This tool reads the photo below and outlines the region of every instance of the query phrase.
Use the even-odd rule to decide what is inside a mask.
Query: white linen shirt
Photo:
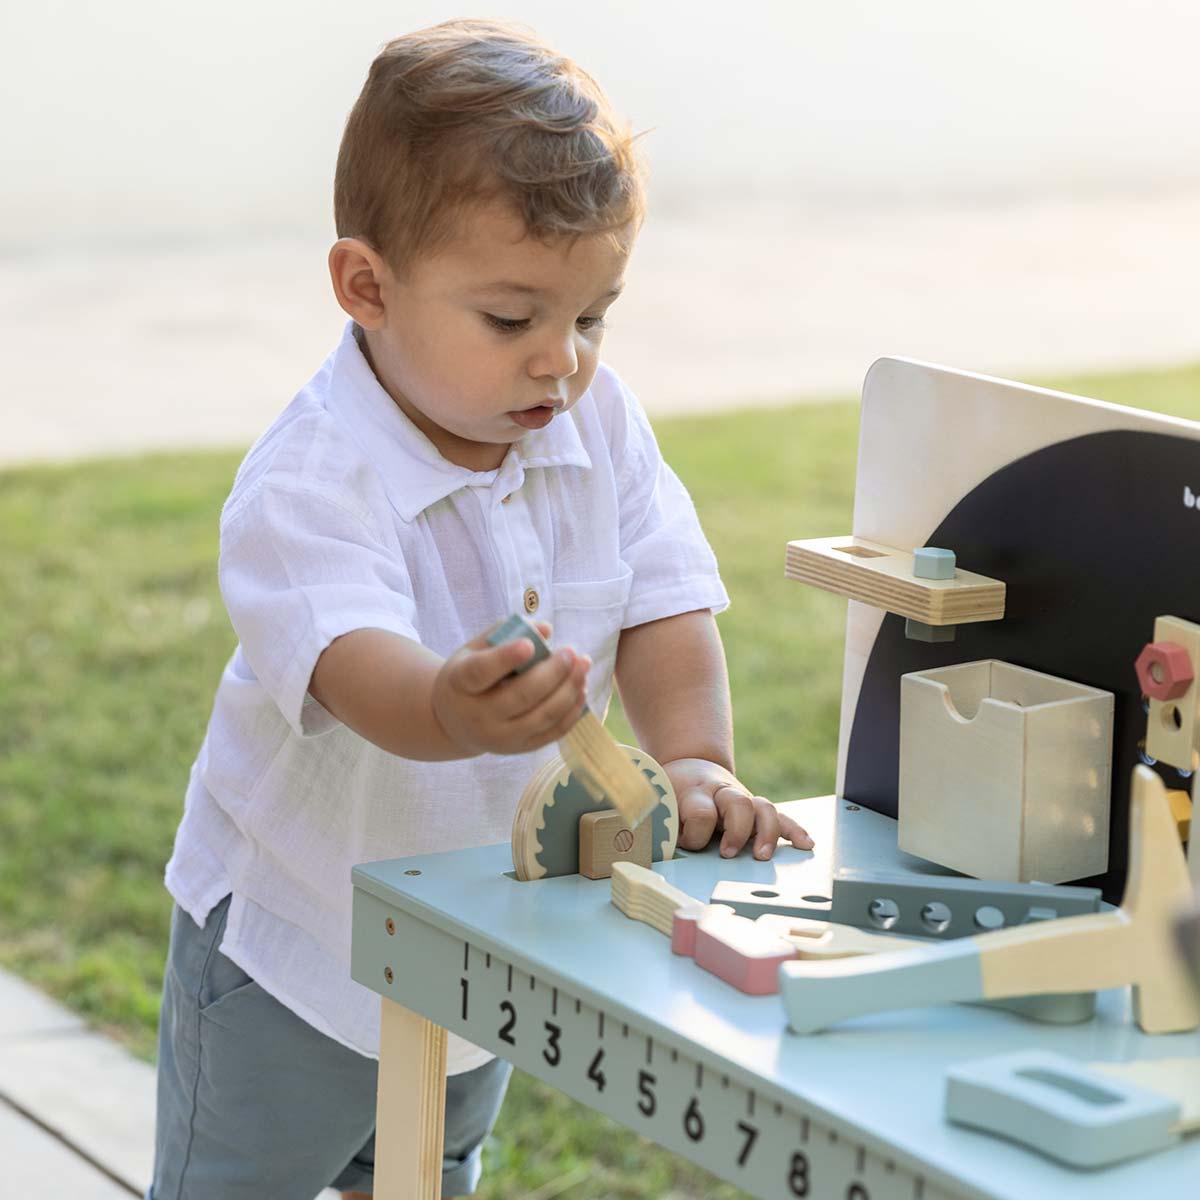
[[[554,623],[553,641],[593,656],[587,691],[592,711],[605,712],[621,629],[695,609],[722,610],[729,602],[687,491],[662,459],[642,408],[612,371],[603,366],[574,408],[516,442],[498,469],[478,473],[446,461],[382,388],[364,357],[350,322],[336,350],[246,455],[220,518],[219,582],[239,642],[218,684],[207,732],[192,771],[165,883],[178,904],[201,925],[221,897],[233,893],[221,950],[289,1009],[330,1037],[367,1056],[378,1056],[380,997],[350,978],[352,867],[358,863],[508,841],[517,800],[535,770],[557,752],[553,744],[534,753],[425,763],[391,755],[344,726],[306,692],[316,660],[335,637],[368,626],[414,639],[444,657],[537,595],[536,617]],[[462,1072],[489,1060],[490,1054],[452,1035],[448,1070]]]

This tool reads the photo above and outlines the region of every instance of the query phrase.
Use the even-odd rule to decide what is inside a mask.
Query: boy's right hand
[[[495,647],[488,644],[485,632],[468,642],[445,661],[434,680],[432,700],[434,714],[448,738],[463,749],[464,754],[526,752],[561,739],[577,721],[586,702],[585,680],[592,661],[567,647],[556,650],[546,659],[519,675],[513,673],[534,656],[534,645],[525,637]],[[550,624],[537,621],[536,626],[545,640],[550,638]]]

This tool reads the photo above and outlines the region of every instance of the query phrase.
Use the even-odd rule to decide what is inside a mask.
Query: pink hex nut
[[[1186,649],[1177,643],[1166,641],[1148,643],[1138,656],[1135,666],[1142,693],[1158,701],[1167,701],[1179,698],[1185,694],[1193,681],[1195,672]]]

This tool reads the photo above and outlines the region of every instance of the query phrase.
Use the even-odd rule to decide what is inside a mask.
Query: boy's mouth
[[[528,429],[539,429],[544,427],[551,421],[558,410],[559,406],[552,404],[543,404],[528,409],[511,411],[507,414],[516,424]]]

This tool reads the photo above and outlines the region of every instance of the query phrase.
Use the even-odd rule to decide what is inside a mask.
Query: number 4
[[[603,1072],[599,1069],[604,1057],[604,1050],[599,1048],[590,1065],[586,1076],[595,1083],[599,1091],[603,1093],[606,1083],[606,1078]]]

